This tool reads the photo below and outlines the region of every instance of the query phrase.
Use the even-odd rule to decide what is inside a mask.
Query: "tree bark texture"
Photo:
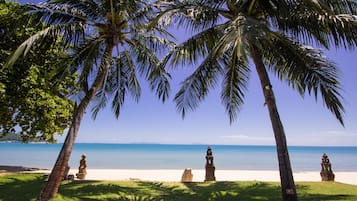
[[[261,82],[261,87],[262,87],[265,99],[265,103],[268,108],[270,118],[275,138],[276,143],[277,155],[279,164],[279,168],[282,192],[282,197],[283,201],[296,201],[298,200],[295,183],[294,184],[293,174],[290,161],[289,156],[287,145],[286,138],[283,126],[279,116],[274,95],[269,77],[262,59],[259,49],[251,43],[250,49],[251,55],[255,64],[258,75]]]
[[[68,165],[71,154],[79,129],[82,119],[87,107],[92,99],[93,99],[97,91],[101,88],[104,81],[106,75],[109,69],[110,63],[109,56],[104,56],[101,67],[92,85],[92,86],[73,113],[73,119],[70,127],[62,147],[55,164],[47,181],[42,189],[38,198],[39,201],[48,201],[55,197],[58,191],[60,184],[62,180],[65,169]],[[113,47],[107,47],[105,55],[111,55]]]

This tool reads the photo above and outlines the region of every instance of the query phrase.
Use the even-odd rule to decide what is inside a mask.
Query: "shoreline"
[[[32,167],[19,166],[9,165],[0,165],[0,173],[6,173],[23,172],[29,172],[40,171],[44,171],[48,170],[49,171],[48,169]]]
[[[166,182],[180,182],[184,171],[179,169],[87,169],[87,174],[85,180],[95,180],[106,181],[125,180],[145,181]],[[216,170],[215,173],[216,181],[251,181],[274,182],[280,182],[279,170]],[[320,172],[314,171],[300,171],[293,174],[295,182],[321,182]],[[344,172],[334,172],[335,176],[335,182],[345,183],[346,184],[357,185],[357,172]],[[193,178],[191,182],[203,182],[205,178],[205,169],[192,169]],[[50,170],[37,170],[35,171],[29,171],[35,173],[50,173]],[[69,173],[74,175],[79,171],[76,169],[70,169]]]
[[[180,182],[184,171],[180,169],[87,169],[86,180],[99,180],[103,181],[126,180],[150,181],[167,182]],[[279,170],[215,170],[216,181],[245,181],[280,182]],[[29,167],[5,165],[0,165],[0,175],[3,174],[20,172],[25,173],[40,173],[49,174],[51,170],[47,169]],[[320,172],[316,171],[298,171],[293,173],[295,182],[321,182]],[[335,182],[339,182],[353,185],[357,185],[357,172],[343,171],[335,171]],[[193,176],[192,182],[203,182],[205,178],[205,169],[191,169]],[[71,174],[76,175],[79,169],[73,168],[68,172]]]

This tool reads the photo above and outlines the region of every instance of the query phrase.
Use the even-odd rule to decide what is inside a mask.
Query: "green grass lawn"
[[[273,201],[277,201],[281,200],[279,183],[273,182],[219,182],[197,183],[153,182],[131,181],[64,181],[60,187],[59,194],[53,201],[95,201],[99,200],[108,201],[115,201],[119,200],[128,201],[264,201],[268,200]],[[9,174],[0,176],[0,201],[27,201],[34,200],[40,191],[44,181],[41,174]],[[299,200],[312,201],[357,201],[357,186],[331,182],[298,182],[297,185]]]

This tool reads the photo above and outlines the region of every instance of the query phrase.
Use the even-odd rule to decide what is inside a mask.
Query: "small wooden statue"
[[[332,170],[330,161],[329,160],[329,159],[325,152],[322,157],[321,168],[322,168],[320,174],[323,182],[324,181],[334,181],[335,177],[335,176]]]
[[[87,155],[83,154],[81,159],[80,162],[79,171],[76,175],[77,178],[80,179],[85,179],[86,173],[87,175],[86,169],[87,165],[86,164],[86,156]]]
[[[192,170],[188,168],[186,168],[183,173],[182,177],[181,182],[192,182],[193,177]]]

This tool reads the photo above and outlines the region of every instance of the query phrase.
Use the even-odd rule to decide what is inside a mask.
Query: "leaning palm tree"
[[[176,1],[162,1],[160,14],[156,19],[156,23],[182,25],[192,29],[195,34],[171,50],[162,61],[159,67],[163,69],[167,65],[183,65],[189,62],[200,62],[200,64],[191,75],[184,80],[181,88],[175,96],[178,110],[184,117],[188,110],[194,110],[206,96],[210,89],[218,83],[219,79],[223,77],[221,97],[222,102],[225,106],[231,122],[234,121],[243,103],[251,68],[249,58],[253,62],[260,81],[275,137],[279,167],[283,200],[297,200],[297,195],[287,145],[285,133],[281,122],[268,72],[272,73],[302,95],[309,93],[317,98],[320,94],[327,107],[336,117],[343,126],[344,109],[341,102],[340,87],[337,68],[332,62],[322,55],[322,51],[306,45],[315,45],[329,48],[332,44],[338,47],[353,48],[357,45],[357,28],[356,11],[357,5],[355,0],[209,0],[178,0]]]
[[[49,200],[56,195],[65,170],[67,166],[80,125],[83,116],[90,102],[96,99],[93,111],[95,116],[108,100],[112,100],[112,108],[118,118],[126,95],[132,95],[137,99],[140,95],[140,86],[136,76],[137,72],[146,78],[162,100],[167,98],[169,89],[167,83],[169,76],[164,70],[159,73],[161,69],[155,69],[156,74],[152,74],[159,60],[156,55],[156,51],[160,50],[171,43],[163,37],[167,33],[158,27],[149,27],[147,23],[154,13],[155,9],[149,2],[137,0],[122,0],[118,1],[106,0],[51,0],[39,5],[33,5],[32,13],[46,24],[46,28],[29,38],[15,51],[8,64],[12,64],[21,54],[26,53],[35,44],[41,43],[42,39],[50,36],[64,41],[73,57],[73,62],[71,66],[65,69],[59,69],[65,77],[66,72],[77,72],[81,75],[79,81],[82,88],[82,97],[75,109],[71,125],[56,162],[48,179],[39,196],[38,200]]]

